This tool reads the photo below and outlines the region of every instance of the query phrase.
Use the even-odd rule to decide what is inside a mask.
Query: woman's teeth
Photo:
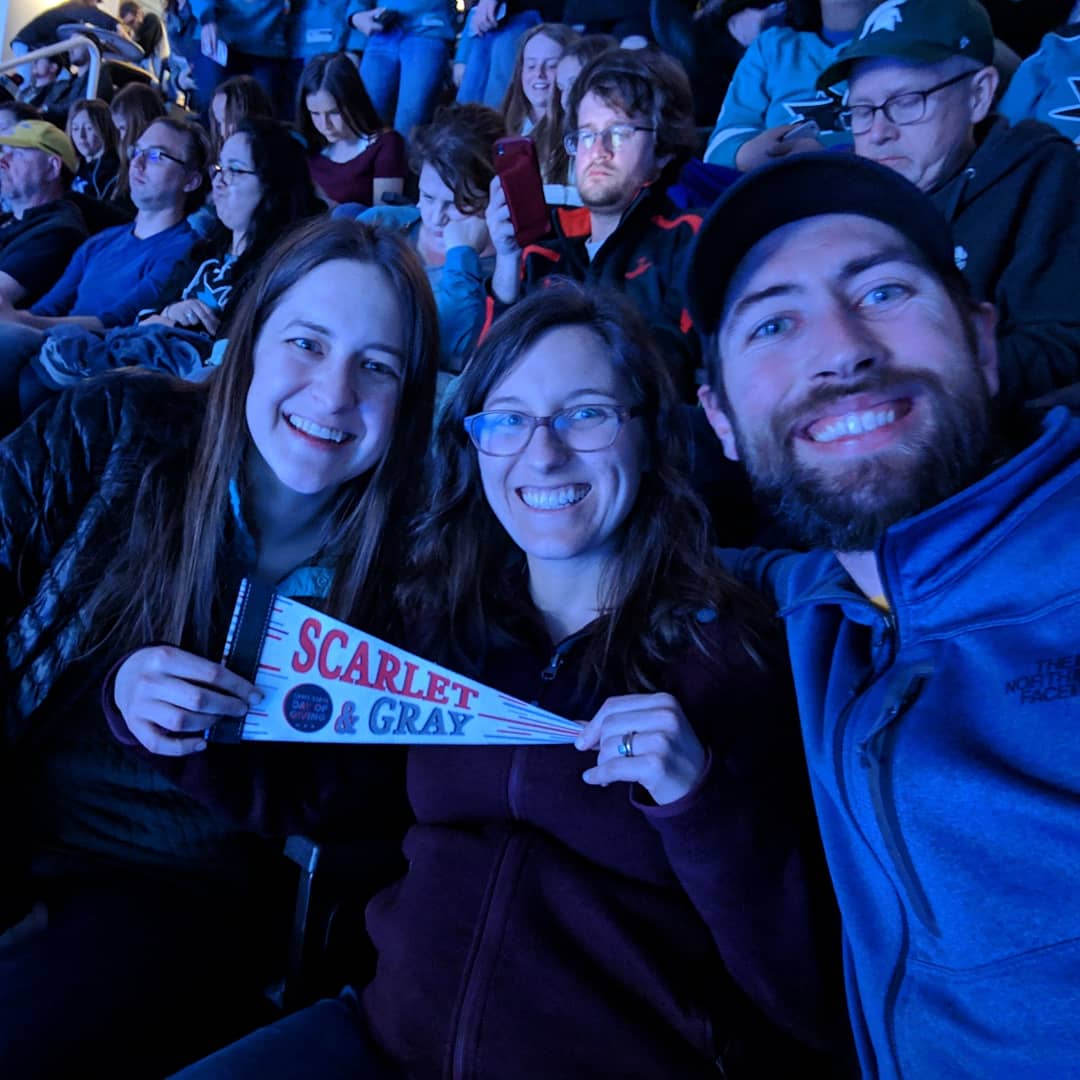
[[[287,418],[289,424],[301,432],[314,437],[340,444],[350,437],[349,433],[335,429],[325,427],[307,418],[291,413]]]
[[[553,488],[523,487],[518,489],[519,496],[528,507],[535,509],[547,510],[560,509],[580,502],[588,493],[591,485],[585,484],[572,484]]]

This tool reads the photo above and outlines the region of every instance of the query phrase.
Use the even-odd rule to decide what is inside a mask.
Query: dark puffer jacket
[[[2,662],[4,796],[19,808],[18,825],[35,876],[54,878],[118,867],[209,881],[244,881],[271,856],[269,847],[177,791],[152,768],[134,761],[108,737],[98,701],[101,681],[116,657],[106,649],[90,650],[84,638],[84,606],[89,592],[100,578],[106,558],[128,537],[136,493],[150,462],[174,463],[178,490],[188,467],[204,410],[205,392],[154,373],[127,372],[81,385],[48,404],[0,444],[0,601],[3,613],[4,647]]]

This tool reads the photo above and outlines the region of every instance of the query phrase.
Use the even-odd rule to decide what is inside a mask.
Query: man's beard
[[[616,174],[610,173],[599,177],[587,178],[584,189],[579,183],[579,192],[583,206],[588,209],[601,211],[617,209],[625,205],[627,201],[622,179]]]
[[[971,376],[964,385],[948,388],[937,374],[916,368],[897,373],[882,369],[853,383],[822,388],[774,419],[767,437],[750,441],[734,423],[738,452],[750,475],[755,491],[792,539],[809,548],[822,547],[841,552],[871,551],[889,527],[939,504],[987,474],[996,453],[989,390],[974,362],[965,357],[960,362],[971,364]],[[895,445],[848,462],[835,461],[823,467],[804,463],[796,457],[793,419],[824,412],[833,403],[860,393],[879,393],[916,385],[920,388],[919,408],[929,407],[931,418],[922,431]]]

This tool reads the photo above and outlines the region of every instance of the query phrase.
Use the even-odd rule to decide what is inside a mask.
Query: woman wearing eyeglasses
[[[688,487],[671,421],[678,397],[639,316],[623,299],[567,284],[526,299],[496,324],[457,384],[436,429],[428,506],[414,530],[413,577],[399,593],[412,624],[413,650],[584,725],[576,744],[536,747],[418,747],[409,749],[408,792],[417,823],[405,839],[408,873],[369,904],[366,926],[379,955],[375,978],[363,991],[321,1002],[183,1072],[182,1079],[286,1077],[296,1062],[319,1077],[472,1077],[489,1080],[565,1077],[717,1077],[807,1075],[816,1060],[809,1046],[827,1044],[835,1001],[817,961],[833,951],[825,881],[820,877],[794,707],[776,654],[777,637],[760,603],[727,577],[712,557],[706,513]],[[298,780],[299,763],[254,794],[255,821],[272,805],[313,806]]]
[[[196,248],[162,291],[156,312],[141,321],[146,325],[157,323],[191,329],[215,336],[224,310],[269,248],[292,224],[318,211],[302,144],[287,125],[254,115],[240,122],[235,131],[224,140],[218,160],[211,166],[213,198],[220,229]]]

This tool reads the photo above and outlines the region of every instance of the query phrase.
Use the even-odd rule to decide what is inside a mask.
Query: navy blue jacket
[[[1073,1076],[1080,1060],[1080,546],[1080,419],[1061,408],[1048,415],[1041,438],[991,474],[947,501],[888,530],[876,553],[891,612],[875,608],[855,587],[832,553],[743,553],[732,568],[774,594],[786,621],[812,786],[843,922],[848,997],[864,1075],[884,1078]]]

